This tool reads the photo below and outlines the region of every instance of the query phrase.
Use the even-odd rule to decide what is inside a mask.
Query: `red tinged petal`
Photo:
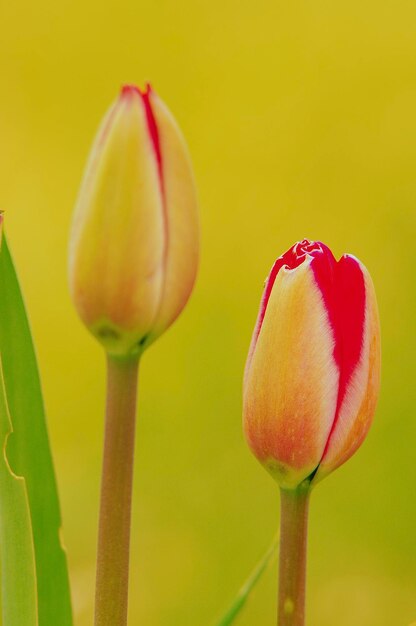
[[[196,191],[193,181],[191,162],[184,140],[174,118],[170,112],[154,91],[148,90],[149,103],[158,131],[163,174],[162,200],[165,213],[166,241],[164,264],[166,269],[161,306],[155,320],[152,336],[157,336],[175,320],[190,295],[195,279],[198,260],[199,238],[199,221],[195,208],[197,204]]]
[[[311,264],[318,284],[321,290],[335,337],[334,352],[334,357],[339,369],[339,384],[337,406],[332,428],[323,455],[324,456],[329,444],[332,433],[336,426],[340,408],[344,399],[347,387],[355,368],[359,361],[362,350],[365,312],[365,292],[364,277],[359,262],[353,257],[345,254],[337,263],[327,247],[328,253],[315,258]]]
[[[362,350],[365,314],[365,304],[366,300],[364,276],[359,262],[353,257],[349,255],[344,255],[337,264],[335,282],[335,315],[337,322],[337,333],[338,357],[340,364],[340,387],[338,397],[338,408],[344,399],[347,386],[355,367],[359,361]]]
[[[344,297],[349,299],[345,307],[344,329],[347,329],[345,343],[345,363],[342,375],[335,419],[315,480],[319,480],[331,471],[345,462],[356,451],[363,441],[371,425],[375,411],[379,392],[380,380],[380,330],[376,298],[371,278],[365,267],[357,260],[349,256],[344,256],[339,263],[343,275],[339,282],[340,289],[344,281]],[[359,329],[361,329],[361,342],[360,340]],[[338,301],[342,304],[342,296]],[[355,309],[351,310],[355,301]],[[362,317],[357,314],[362,311]]]
[[[339,373],[333,354],[334,336],[320,289],[316,283],[310,258],[293,270],[283,267],[276,278],[250,364],[246,371],[243,405],[245,434],[250,447],[255,455],[284,488],[293,488],[314,472],[320,461],[333,421],[337,400]]]
[[[145,90],[142,91],[140,88],[135,85],[125,84],[121,90],[121,98],[127,100],[138,96],[141,98],[145,111],[148,130],[154,151],[157,163],[162,189],[163,187],[163,181],[162,158],[159,133],[150,100],[152,92],[151,84],[147,84]]]
[[[251,363],[253,355],[264,318],[269,300],[278,272],[285,263],[283,256],[277,259],[273,266],[267,279],[266,280],[257,320],[254,329],[245,368],[244,380],[246,379],[247,373]]]
[[[162,186],[163,188],[162,154],[161,151],[161,147],[159,133],[154,114],[152,108],[150,99],[152,91],[150,84],[148,84],[145,91],[140,92],[145,109],[149,132],[153,145],[159,170]]]
[[[324,253],[324,263],[326,264],[331,261],[336,262],[329,248],[320,242],[311,241],[306,238],[293,246],[286,252],[276,260],[266,281],[261,302],[258,316],[252,338],[246,365],[246,372],[249,366],[261,328],[269,300],[277,276],[282,266],[290,270],[294,270],[304,262],[307,257],[313,257],[316,259],[321,259]],[[327,254],[330,260],[326,259]]]
[[[365,305],[365,295],[364,278],[358,261],[350,255],[344,255],[337,263],[330,252],[333,262],[328,263],[330,257],[316,257],[312,263],[313,269],[325,303],[327,308],[329,318],[333,327],[335,336],[334,356],[340,369],[339,405],[342,401],[346,386],[359,359],[362,345]]]
[[[347,388],[362,353],[365,312],[365,287],[363,273],[359,264],[355,258],[345,254],[340,260],[336,267],[334,307],[335,319],[336,347],[334,353],[335,359],[339,363],[340,373],[337,407],[333,425],[323,456],[324,457],[330,443],[332,433],[335,429],[340,409],[344,400]]]

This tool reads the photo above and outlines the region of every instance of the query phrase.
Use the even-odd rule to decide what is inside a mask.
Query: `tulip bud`
[[[139,353],[160,335],[177,317],[187,302],[195,280],[198,260],[199,237],[196,192],[189,156],[181,133],[170,112],[149,86],[144,92],[133,86],[125,86],[104,120],[94,143],[75,210],[70,245],[69,272],[71,293],[76,307],[84,323],[110,353],[120,356]]]
[[[347,460],[362,443],[370,427],[378,398],[380,373],[380,338],[377,305],[372,280],[366,268],[353,256],[344,254],[338,262],[323,243],[304,240],[297,243],[275,262],[266,283],[246,366],[244,384],[244,428],[247,441],[254,454],[284,489],[293,489],[306,479],[316,482]]]

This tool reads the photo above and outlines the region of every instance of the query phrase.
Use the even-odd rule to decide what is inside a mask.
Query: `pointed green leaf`
[[[72,617],[66,556],[60,541],[61,520],[55,476],[49,444],[39,376],[32,338],[19,286],[7,244],[3,236],[0,255],[0,351],[3,368],[4,383],[13,432],[8,445],[8,459],[13,472],[25,479],[31,517],[36,567],[39,626],[72,626]],[[20,626],[31,623],[21,620]],[[5,571],[5,577],[9,576],[9,571]],[[3,626],[11,626],[7,621]]]
[[[274,559],[276,557],[278,549],[278,539],[276,538],[261,560],[257,565],[242,587],[233,601],[221,619],[216,622],[214,626],[230,626],[238,616],[245,605],[257,583],[268,566]]]

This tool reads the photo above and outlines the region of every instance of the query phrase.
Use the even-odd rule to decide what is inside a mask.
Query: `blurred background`
[[[312,626],[406,626],[416,618],[416,396],[415,392],[416,314],[416,6],[412,0],[367,0],[221,1],[45,0],[0,1],[0,208],[5,210],[8,236],[28,305],[39,358],[61,502],[77,626],[91,625],[103,418],[104,362],[101,350],[80,323],[69,300],[66,276],[67,237],[71,214],[89,148],[101,118],[124,82],[151,83],[174,113],[189,143],[198,182],[202,225],[202,258],[196,291],[181,318],[142,358],[133,521],[130,624],[153,626],[207,626],[222,611],[273,537],[279,522],[278,488],[248,451],[241,431],[241,385],[243,368],[265,278],[275,258],[302,237],[322,239],[338,256],[347,251],[356,255],[369,267],[378,293],[383,335],[383,376],[380,403],[371,433],[356,456],[317,487],[312,498],[308,574],[308,623]],[[240,626],[267,626],[275,623],[277,565],[268,571],[239,622]]]

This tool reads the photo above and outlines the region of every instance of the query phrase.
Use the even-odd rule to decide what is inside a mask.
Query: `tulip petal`
[[[314,268],[314,273],[321,291],[323,286],[328,283],[332,284],[333,275],[332,264],[335,264],[335,260],[329,248],[320,242],[314,242],[304,239],[296,244],[276,260],[266,281],[261,302],[258,316],[250,345],[246,367],[246,371],[250,365],[252,354],[253,354],[272,290],[277,276],[282,267],[293,270],[303,263],[307,257]]]
[[[249,369],[260,331],[262,326],[268,303],[277,275],[280,270],[286,263],[284,256],[280,256],[275,262],[265,283],[264,289],[260,305],[260,308],[250,345],[249,351],[246,363],[244,377],[244,386],[246,383],[247,373]]]
[[[340,337],[338,355],[341,365],[340,386],[334,423],[318,470],[314,482],[318,481],[345,462],[356,451],[363,441],[371,425],[376,406],[380,382],[380,336],[377,306],[373,283],[367,270],[357,259],[345,254],[338,263],[337,272],[337,317]]]
[[[262,323],[246,374],[244,401],[244,422],[246,438],[253,452],[284,488],[295,487],[315,470],[321,458],[333,421],[337,400],[339,372],[334,356],[334,333],[323,297],[311,266],[313,257],[309,256],[294,270],[283,266],[275,278],[274,287],[270,294]]]
[[[160,305],[156,315],[151,335],[156,337],[172,323],[180,313],[189,297],[195,281],[198,263],[199,241],[199,226],[196,190],[189,154],[181,132],[174,118],[166,106],[154,92],[150,92],[149,98],[155,120],[157,125],[160,143],[164,200],[166,204],[166,222],[167,241],[164,264],[165,272]]]
[[[334,348],[334,356],[340,370],[340,382],[338,394],[338,407],[342,404],[348,383],[361,355],[363,340],[365,309],[365,292],[364,277],[359,262],[353,257],[345,254],[338,263],[334,263],[330,282],[326,280],[327,273],[321,271],[319,264],[320,259],[314,259],[313,267],[327,307],[330,320],[334,330],[336,340]]]

